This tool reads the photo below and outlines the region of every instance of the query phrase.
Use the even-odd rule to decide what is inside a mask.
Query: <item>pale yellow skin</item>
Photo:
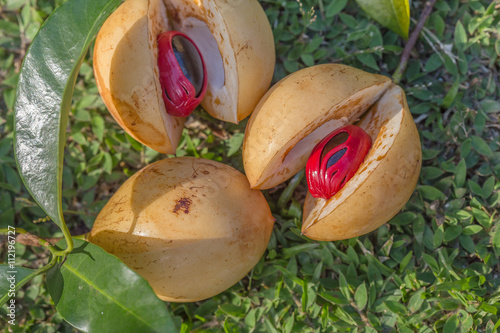
[[[157,151],[168,154],[174,154],[180,139],[185,119],[167,115],[161,94],[161,87],[158,77],[157,54],[150,51],[157,48],[156,35],[168,29],[166,18],[166,9],[161,0],[127,0],[114,12],[109,17],[101,28],[95,42],[94,53],[94,71],[99,91],[109,111],[121,127],[135,139]]]
[[[99,214],[88,237],[89,241],[115,255],[149,282],[160,299],[175,302],[190,302],[209,298],[229,288],[245,276],[257,263],[265,251],[271,235],[274,219],[261,191],[251,190],[245,176],[231,167],[220,163],[199,158],[183,157],[161,160],[142,169],[127,180],[113,196]]]
[[[304,205],[302,231],[305,236],[316,240],[327,241],[346,239],[362,235],[374,230],[390,220],[405,204],[411,196],[417,183],[421,169],[422,153],[418,132],[407,104],[405,94],[400,87],[393,85],[370,110],[357,125],[364,129],[372,139],[372,148],[354,176],[341,190],[328,200],[313,198],[309,192]]]
[[[245,171],[252,188],[263,189],[271,188],[287,180],[303,168],[314,146],[329,133],[335,129],[354,122],[379,98],[391,83],[390,79],[384,76],[372,74],[348,66],[337,64],[326,64],[306,68],[288,76],[273,86],[260,101],[252,115],[247,126],[243,146],[243,158]]]
[[[212,84],[217,73],[209,73],[207,93],[202,103],[203,107],[214,117],[222,120],[236,123],[250,114],[261,97],[269,87],[273,75],[275,60],[274,40],[267,17],[257,0],[226,1],[220,0],[164,0],[127,0],[106,20],[97,37],[94,52],[94,68],[97,84],[103,100],[117,122],[134,138],[144,144],[162,153],[174,153],[181,136],[184,119],[167,115],[162,98],[157,65],[157,37],[161,32],[176,29],[184,32],[197,41],[200,30],[192,29],[193,21],[199,22],[214,39],[214,49],[207,51],[200,47],[208,70],[214,68],[215,59],[219,56],[222,70],[222,86]],[[207,37],[202,35],[201,40],[206,41]]]

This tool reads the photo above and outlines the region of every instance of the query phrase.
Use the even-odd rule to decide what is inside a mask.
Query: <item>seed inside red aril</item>
[[[348,125],[334,131],[328,135],[315,146],[306,164],[306,176],[309,190],[314,197],[328,200],[333,196],[353,177],[368,153],[371,147],[371,137],[363,130],[359,126]]]
[[[199,50],[192,40],[186,35],[177,31],[170,31],[162,33],[158,37],[158,59],[159,77],[162,90],[162,95],[165,106],[168,113],[174,116],[185,117],[189,116],[192,112],[201,102],[205,94],[207,86],[207,77],[206,70],[203,58]]]

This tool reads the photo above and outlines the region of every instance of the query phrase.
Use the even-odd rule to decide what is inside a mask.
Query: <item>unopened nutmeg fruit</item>
[[[148,281],[159,298],[166,301],[179,302],[191,302],[209,298],[229,288],[245,276],[257,263],[266,250],[272,231],[274,220],[266,200],[260,191],[251,189],[246,177],[232,167],[213,161],[200,158],[182,157],[161,160],[142,169],[127,180],[112,197],[99,214],[87,239],[120,259]]]

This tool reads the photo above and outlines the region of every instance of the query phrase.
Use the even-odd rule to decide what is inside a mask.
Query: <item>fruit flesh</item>
[[[168,301],[185,302],[201,300],[215,295],[230,287],[246,275],[258,261],[266,249],[272,230],[274,219],[264,197],[260,191],[251,190],[245,176],[231,167],[209,160],[183,157],[163,160],[141,170],[124,183],[100,213],[90,233],[89,240],[115,255],[147,280],[161,299]]]

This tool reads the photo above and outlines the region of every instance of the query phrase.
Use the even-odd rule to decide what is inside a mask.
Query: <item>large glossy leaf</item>
[[[69,0],[54,11],[42,26],[32,43],[24,59],[20,73],[16,95],[15,112],[15,151],[19,172],[29,192],[56,224],[63,226],[61,193],[63,153],[67,123],[74,85],[81,64],[89,46],[106,18],[120,4],[122,0]]]
[[[388,28],[404,38],[408,39],[410,17],[409,4],[409,0],[355,0],[358,4],[366,13],[383,26]]]
[[[157,298],[149,284],[145,280],[124,264],[116,257],[107,253],[96,245],[80,240],[74,239],[75,248],[68,256],[66,261],[60,266],[53,267],[47,275],[47,281],[48,289],[58,311],[65,320],[80,330],[90,332],[174,332],[179,331],[167,310],[166,305]],[[64,240],[59,245],[65,248]]]

